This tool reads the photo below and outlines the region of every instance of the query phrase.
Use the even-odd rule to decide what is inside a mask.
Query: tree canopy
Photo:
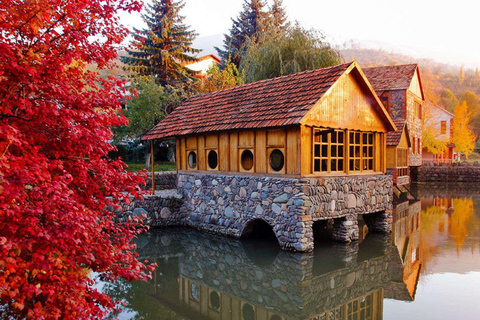
[[[206,93],[229,88],[237,86],[244,84],[244,72],[239,70],[232,62],[227,62],[224,68],[220,69],[216,63],[212,65],[207,72],[208,76],[200,81],[197,90],[200,93]]]
[[[321,32],[313,30],[306,30],[298,24],[287,28],[284,31],[271,36],[265,36],[259,43],[251,43],[244,57],[240,66],[245,72],[245,78],[246,82],[252,82],[307,70],[311,70],[339,64],[341,61],[338,51],[331,47]]]
[[[232,19],[232,26],[228,34],[224,34],[223,49],[215,48],[218,54],[221,58],[224,64],[228,61],[233,62],[235,66],[239,67],[245,52],[247,45],[257,42],[264,34],[272,32],[272,30],[278,30],[284,28],[286,23],[286,14],[282,6],[282,0],[275,0],[272,6],[265,11],[266,5],[262,0],[244,0],[243,10],[236,19]]]
[[[122,61],[128,65],[127,69],[129,69],[140,75],[153,75],[159,85],[168,85],[176,87],[191,86],[195,76],[195,72],[185,67],[183,63],[197,60],[194,55],[202,50],[192,48],[192,44],[198,34],[191,30],[183,22],[184,17],[178,14],[185,4],[181,1],[177,2],[170,0],[153,0],[153,3],[148,5],[146,12],[142,16],[148,28],[141,30],[134,28],[133,37],[134,35],[133,49],[127,51],[129,55],[122,57]]]
[[[455,107],[454,112],[455,118],[453,122],[453,143],[455,143],[455,149],[459,152],[465,153],[467,159],[470,153],[472,153],[475,145],[475,134],[471,129],[469,124],[470,120],[470,114],[468,110],[468,106],[465,101]]]
[[[146,267],[135,258],[133,239],[143,228],[135,223],[114,224],[114,213],[107,208],[117,208],[121,201],[129,201],[122,192],[138,196],[138,186],[145,178],[126,172],[123,161],[111,160],[106,156],[113,148],[108,142],[112,137],[110,127],[126,124],[126,119],[117,112],[124,94],[124,82],[111,78],[103,79],[86,69],[86,63],[94,63],[104,69],[116,55],[116,48],[129,32],[119,24],[118,12],[140,10],[140,2],[133,0],[80,0],[67,2],[58,0],[16,1],[7,0],[0,2],[0,23],[2,34],[0,41],[0,231],[0,308],[5,319],[78,319],[103,318],[115,305],[114,301],[94,288],[88,272],[95,271],[101,279],[112,280],[120,276],[128,280],[145,278]]]

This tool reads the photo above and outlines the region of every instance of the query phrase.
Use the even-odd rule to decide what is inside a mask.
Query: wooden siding
[[[414,76],[410,84],[409,90],[417,96],[418,97],[416,98],[423,99],[422,91],[419,80],[418,71],[419,70],[416,70]]]
[[[294,175],[300,175],[301,169],[301,153],[300,126],[271,130],[263,130],[236,132],[226,132],[203,135],[183,137],[177,139],[177,170],[192,170],[194,169],[188,168],[188,152],[193,151],[197,152],[197,166],[195,170],[212,170],[208,168],[208,153],[211,149],[217,151],[218,157],[218,165],[217,170],[224,172],[232,172],[267,173],[281,175],[285,174]],[[284,156],[284,167],[279,171],[274,171],[270,165],[270,153],[276,149],[281,150]],[[254,157],[253,162],[253,168],[250,170],[244,170],[241,163],[241,155],[244,150],[252,151]]]
[[[408,145],[408,141],[407,136],[405,130],[403,130],[401,138],[399,144],[396,146],[389,146],[387,147],[386,160],[386,167],[389,168],[395,168],[399,167],[398,162],[397,164],[398,156],[398,150],[399,148],[408,150],[409,146]]]
[[[366,90],[364,85],[358,80],[359,75],[352,72],[343,76],[337,82],[309,112],[302,120],[302,124],[310,126],[369,131],[387,132],[384,120],[380,119],[378,108],[380,108],[373,96]]]

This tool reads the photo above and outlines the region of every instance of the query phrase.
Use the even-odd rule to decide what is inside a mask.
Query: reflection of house
[[[409,155],[409,166],[420,166],[422,163],[422,142],[421,144],[422,134],[421,122],[422,116],[422,109],[424,102],[424,97],[418,65],[416,64],[410,64],[408,65],[400,65],[365,68],[364,71],[367,77],[391,116],[395,120],[405,120],[408,126],[410,133],[411,145]]]
[[[341,219],[334,225],[344,231],[335,232],[336,240],[349,241],[358,239],[358,227],[356,223],[358,214],[371,214],[390,215],[392,189],[390,175],[385,175],[386,133],[395,130],[394,124],[356,62],[274,78],[190,98],[177,108],[142,138],[146,140],[176,138],[177,146],[178,189],[185,199],[186,219],[187,224],[214,232],[240,237],[247,225],[255,220],[266,221],[275,231],[282,248],[304,251],[313,250],[312,225],[314,220]],[[295,220],[299,226],[293,233],[289,228]]]
[[[454,144],[450,143],[452,138],[452,128],[455,115],[451,113],[443,108],[428,101],[425,103],[425,125],[429,126],[431,131],[438,134],[437,139],[448,143],[443,153],[436,155],[424,148],[422,154],[422,162],[445,163],[451,163],[454,157]]]
[[[408,162],[408,151],[410,146],[411,148],[410,136],[406,122],[403,120],[396,120],[395,123],[397,130],[396,131],[387,133],[387,169],[393,176],[393,183],[398,186],[408,184],[410,183],[410,178]]]
[[[345,244],[327,245],[314,252],[298,255],[276,249],[272,251],[264,252],[256,259],[251,256],[259,251],[252,250],[241,241],[196,232],[189,230],[169,229],[151,235],[152,243],[140,249],[141,258],[157,262],[159,266],[150,282],[151,287],[148,291],[152,297],[166,304],[177,312],[181,311],[185,318],[198,319],[258,320],[331,319],[365,319],[378,320],[383,318],[383,298],[389,287],[396,284],[392,279],[402,278],[401,262],[396,248],[390,244],[390,236],[370,235],[360,244]],[[182,254],[167,249],[170,245],[177,248],[179,243],[183,246]],[[163,246],[154,240],[169,244]],[[395,299],[402,296],[393,295]],[[172,263],[177,263],[176,269]]]
[[[421,265],[420,258],[420,237],[421,207],[421,202],[417,201],[413,202],[405,201],[394,206],[393,243],[397,248],[400,256],[403,268],[402,277],[392,281],[397,284],[390,286],[385,295],[388,298],[394,298],[399,300],[414,301],[417,286],[420,274]]]
[[[193,71],[197,72],[195,76],[199,79],[204,79],[208,74],[208,72],[209,68],[216,64],[218,65],[222,62],[221,61],[218,57],[212,54],[210,54],[205,56],[199,57],[197,61],[191,62],[185,62],[183,65],[187,68]]]

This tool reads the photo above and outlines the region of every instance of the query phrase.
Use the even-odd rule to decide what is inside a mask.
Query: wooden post
[[[152,138],[151,143],[151,163],[152,181],[152,195],[156,194],[155,193],[155,171],[154,154],[154,141]]]

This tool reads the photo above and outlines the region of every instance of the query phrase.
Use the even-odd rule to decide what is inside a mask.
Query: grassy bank
[[[176,169],[176,163],[174,162],[155,162],[155,171],[175,171]],[[145,168],[145,163],[144,163],[125,162],[128,166],[127,170],[131,172],[138,172]]]

